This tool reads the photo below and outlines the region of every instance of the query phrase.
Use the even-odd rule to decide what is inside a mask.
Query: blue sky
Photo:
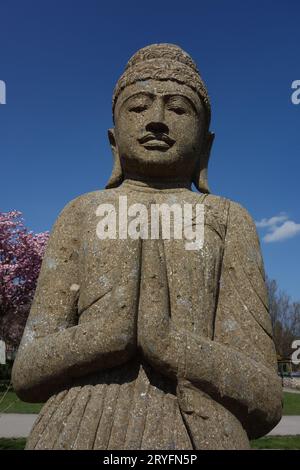
[[[300,31],[300,5],[298,1],[265,0],[255,1],[214,0],[206,1],[126,1],[104,2],[100,0],[1,0],[0,9],[1,24],[0,35],[0,79],[6,82],[7,103],[0,106],[0,150],[1,160],[0,211],[17,209],[23,212],[26,223],[34,232],[50,229],[63,205],[81,193],[103,188],[110,175],[112,163],[106,130],[112,126],[111,99],[113,88],[128,59],[137,49],[151,43],[168,42],[180,45],[194,58],[208,87],[212,103],[212,129],[216,135],[209,171],[209,179],[212,192],[239,202],[248,209],[254,219],[261,222],[259,230],[267,273],[296,300],[300,300],[300,233],[299,183],[300,163],[300,106],[291,103],[292,81],[300,80],[299,57]]]

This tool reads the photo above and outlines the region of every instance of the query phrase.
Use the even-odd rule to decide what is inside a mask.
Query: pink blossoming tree
[[[49,236],[48,232],[35,234],[27,229],[24,224],[21,212],[15,211],[11,211],[6,213],[0,211],[0,339],[3,339],[9,346],[13,348],[17,347],[20,341],[34,294],[44,252]]]

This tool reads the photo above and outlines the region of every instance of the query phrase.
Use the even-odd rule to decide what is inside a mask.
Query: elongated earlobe
[[[118,149],[117,148],[115,136],[114,129],[109,129],[108,132],[108,136],[112,151],[114,160],[114,163],[112,173],[108,182],[105,187],[106,189],[118,187],[123,181],[123,179],[124,179],[120,161]]]
[[[208,185],[208,175],[207,177],[208,169],[208,164],[211,150],[215,135],[214,133],[208,132],[205,141],[203,145],[201,154],[193,176],[193,182],[197,190],[203,193],[211,193]]]

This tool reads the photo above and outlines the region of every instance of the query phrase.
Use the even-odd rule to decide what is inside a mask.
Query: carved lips
[[[144,148],[151,150],[167,150],[174,145],[175,141],[175,140],[170,137],[166,134],[159,133],[155,134],[151,133],[148,133],[138,140],[140,144],[142,144]]]

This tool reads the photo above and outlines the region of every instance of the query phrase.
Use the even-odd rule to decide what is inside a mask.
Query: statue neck
[[[150,192],[151,191],[156,191],[160,190],[164,192],[166,191],[191,190],[191,182],[189,181],[175,180],[171,181],[151,180],[147,181],[141,180],[134,178],[125,178],[121,186],[121,187],[130,189]]]

